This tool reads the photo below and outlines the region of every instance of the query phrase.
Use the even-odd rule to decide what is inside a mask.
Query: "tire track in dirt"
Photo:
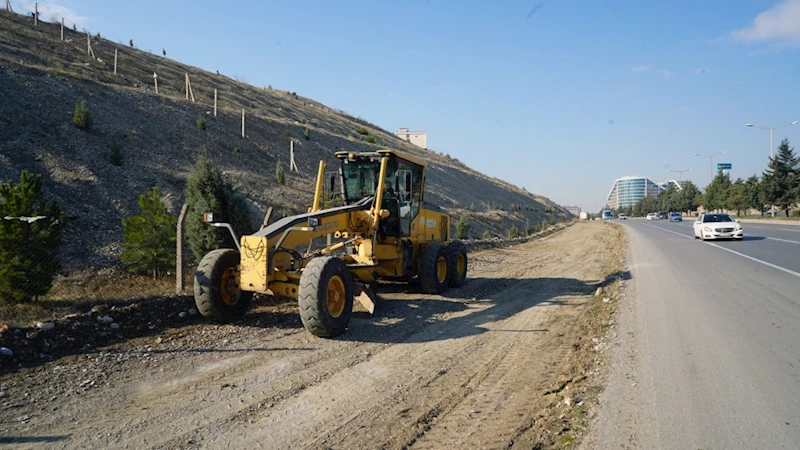
[[[235,346],[262,350],[220,358],[177,356],[156,367],[131,367],[113,383],[88,393],[87,398],[73,399],[58,413],[45,416],[33,429],[33,434],[70,435],[60,446],[91,448],[401,448],[449,448],[461,446],[508,447],[529,429],[537,412],[553,399],[542,394],[563,371],[574,331],[571,318],[580,312],[580,305],[604,274],[601,253],[604,226],[577,225],[549,237],[515,247],[489,250],[475,254],[467,284],[440,297],[408,292],[401,286],[387,286],[377,316],[366,320],[354,319],[347,334],[332,340],[317,339],[302,330],[242,330]]]

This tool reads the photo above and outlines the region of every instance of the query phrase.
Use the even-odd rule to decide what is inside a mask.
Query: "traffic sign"
[[[717,166],[717,170],[731,170],[732,168],[732,164],[730,163],[718,163]]]

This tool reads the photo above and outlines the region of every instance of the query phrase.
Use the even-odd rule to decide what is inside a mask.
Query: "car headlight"
[[[707,232],[711,232],[713,231],[712,229],[708,227],[704,227],[704,229],[703,230]]]

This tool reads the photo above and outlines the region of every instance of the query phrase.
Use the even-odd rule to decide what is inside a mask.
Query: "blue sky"
[[[562,204],[582,204],[586,210],[601,209],[614,178],[638,174],[657,180],[678,176],[667,169],[694,169],[683,175],[703,187],[709,182],[708,159],[692,155],[729,152],[714,161],[733,163],[732,177],[745,177],[763,171],[769,154],[769,132],[743,126],[747,123],[776,127],[800,118],[800,1],[682,1],[644,2],[636,0],[486,1],[425,0],[387,1],[163,1],[59,0],[39,3],[43,18],[62,16],[106,37],[158,53],[166,48],[168,57],[209,70],[241,76],[254,85],[294,91],[363,118],[391,131],[400,127],[428,131],[428,148],[453,155],[476,169],[547,196]],[[800,144],[799,125],[775,131],[776,144],[784,137]],[[19,11],[34,2],[12,0]]]

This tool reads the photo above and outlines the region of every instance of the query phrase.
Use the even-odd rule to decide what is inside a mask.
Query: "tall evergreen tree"
[[[52,281],[60,269],[58,250],[62,237],[61,233],[64,223],[64,214],[55,202],[48,205],[42,198],[42,182],[41,175],[34,175],[26,171],[22,171],[18,185],[11,181],[0,183],[0,302],[25,302],[47,293],[52,286]]]
[[[789,140],[783,139],[778,149],[778,153],[775,158],[771,158],[768,167],[763,176],[764,191],[767,203],[772,204],[784,211],[787,217],[789,216],[789,209],[797,202],[800,195],[800,168],[797,167],[800,160],[794,153],[794,148],[789,147]]]
[[[739,178],[734,182],[732,183],[728,191],[728,196],[726,200],[726,209],[737,211],[737,216],[741,215],[741,210],[747,208],[747,204],[745,200],[745,194],[746,188],[744,180]]]
[[[744,201],[747,207],[758,210],[763,215],[765,204],[765,195],[763,185],[755,174],[745,181],[744,197]]]
[[[134,273],[151,273],[154,279],[166,272],[175,263],[176,243],[176,216],[168,213],[158,190],[155,186],[148,193],[140,195],[138,203],[141,211],[139,214],[128,217],[122,219],[123,231],[123,251],[121,258],[128,266],[128,270]]]
[[[187,241],[193,257],[198,263],[208,251],[218,248],[236,248],[228,230],[212,227],[203,222],[203,214],[208,213],[214,213],[214,221],[230,223],[238,236],[253,232],[248,206],[245,199],[230,187],[223,183],[221,171],[213,166],[207,156],[203,154],[194,165],[187,181],[186,198],[188,206],[186,219]]]
[[[730,175],[720,170],[710,184],[707,186],[706,191],[703,197],[703,207],[708,212],[724,209],[727,205],[728,194],[731,184]]]
[[[702,195],[698,187],[690,181],[687,181],[684,185],[678,196],[677,202],[679,211],[684,212],[696,212],[700,204]]]

